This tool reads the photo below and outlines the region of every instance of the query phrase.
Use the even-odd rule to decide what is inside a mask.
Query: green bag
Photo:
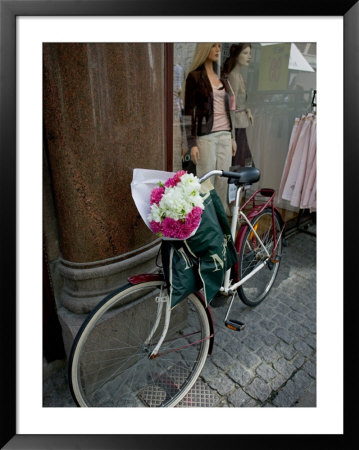
[[[238,256],[232,238],[228,221],[221,201],[215,189],[211,189],[204,196],[204,209],[200,225],[195,235],[185,240],[162,240],[161,251],[164,271],[172,308],[192,292],[203,288],[206,303],[210,303],[219,290],[223,283],[226,271],[236,263]]]

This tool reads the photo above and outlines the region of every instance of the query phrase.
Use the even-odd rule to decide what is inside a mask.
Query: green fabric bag
[[[164,269],[164,273],[171,302],[171,306],[172,308],[191,293],[201,289],[201,284],[196,267],[198,264],[198,260],[190,255],[183,241],[173,241],[163,240],[161,247],[162,261]]]
[[[195,235],[185,240],[163,240],[161,250],[165,275],[172,307],[177,304],[192,292],[203,288],[207,304],[212,300],[222,285],[226,271],[236,263],[238,256],[234,245],[225,211],[217,193],[212,187],[204,196],[204,209],[200,225]]]

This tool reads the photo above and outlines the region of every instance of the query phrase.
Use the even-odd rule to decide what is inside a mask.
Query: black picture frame
[[[246,443],[268,445],[268,440],[276,440],[276,446],[287,445],[284,441],[291,439],[310,448],[318,445],[318,440],[326,436],[335,447],[345,448],[354,430],[356,414],[347,414],[343,435],[214,435],[58,435],[16,435],[16,231],[16,16],[203,16],[203,10],[206,16],[342,16],[344,21],[344,211],[345,236],[351,236],[351,240],[344,240],[344,258],[356,253],[357,234],[353,217],[353,206],[357,202],[352,182],[358,177],[359,155],[357,148],[359,124],[358,104],[359,92],[359,30],[359,3],[352,0],[337,2],[298,2],[258,0],[251,2],[221,0],[222,2],[177,0],[86,0],[0,0],[0,46],[1,52],[0,77],[0,183],[2,219],[1,223],[2,291],[0,337],[1,335],[1,405],[2,413],[0,448],[15,449],[83,448],[88,449],[177,449],[202,447],[219,448],[226,446],[239,446]],[[345,381],[344,402],[346,411],[350,406],[352,380],[358,372],[353,356],[357,354],[350,344],[357,341],[354,322],[356,318],[354,308],[356,292],[352,283],[356,279],[355,264],[347,264],[344,274],[344,294],[354,293],[354,297],[345,306]],[[212,422],[209,427],[215,426],[215,417]]]

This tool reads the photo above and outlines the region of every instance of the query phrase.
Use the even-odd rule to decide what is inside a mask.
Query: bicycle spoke
[[[131,346],[125,346],[112,348],[99,350],[99,349],[83,352],[83,354],[99,353],[104,352],[113,351],[117,351],[127,349],[136,348],[138,347],[133,345]]]
[[[103,383],[99,386],[98,386],[94,392],[95,392],[100,389],[105,385],[107,381],[114,378],[114,375],[120,371],[120,369],[124,366],[122,364],[118,370],[117,369],[115,373],[114,371],[114,374],[112,374],[111,378],[106,378],[108,379],[104,381],[105,380],[103,379],[99,381],[101,382],[103,381]],[[131,368],[132,369],[137,365],[135,364],[139,364],[139,362],[135,363]],[[93,384],[95,384],[94,382]]]
[[[87,369],[86,368],[87,374],[90,374],[105,370],[113,366],[117,366],[117,364],[118,362],[111,364],[104,366],[106,367],[97,368],[91,371],[90,371]],[[127,357],[125,361],[128,362],[133,358],[140,354],[139,353],[139,352],[135,354],[130,356],[131,357]],[[122,364],[118,370],[120,370],[123,366],[123,364]],[[120,358],[119,361],[122,359],[124,359],[125,358]]]

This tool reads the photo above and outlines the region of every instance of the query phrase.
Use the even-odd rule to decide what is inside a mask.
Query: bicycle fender
[[[210,330],[210,335],[211,335],[208,353],[210,356],[212,353],[214,342],[214,333],[215,335],[214,328],[214,322],[211,310],[209,306],[210,305],[206,305],[205,297],[203,296],[201,292],[197,291],[195,294],[199,299],[202,303],[205,308],[209,324]]]
[[[155,281],[164,281],[164,276],[161,274],[139,274],[132,276],[128,277],[128,281],[133,285],[135,285],[140,284],[144,282]]]

